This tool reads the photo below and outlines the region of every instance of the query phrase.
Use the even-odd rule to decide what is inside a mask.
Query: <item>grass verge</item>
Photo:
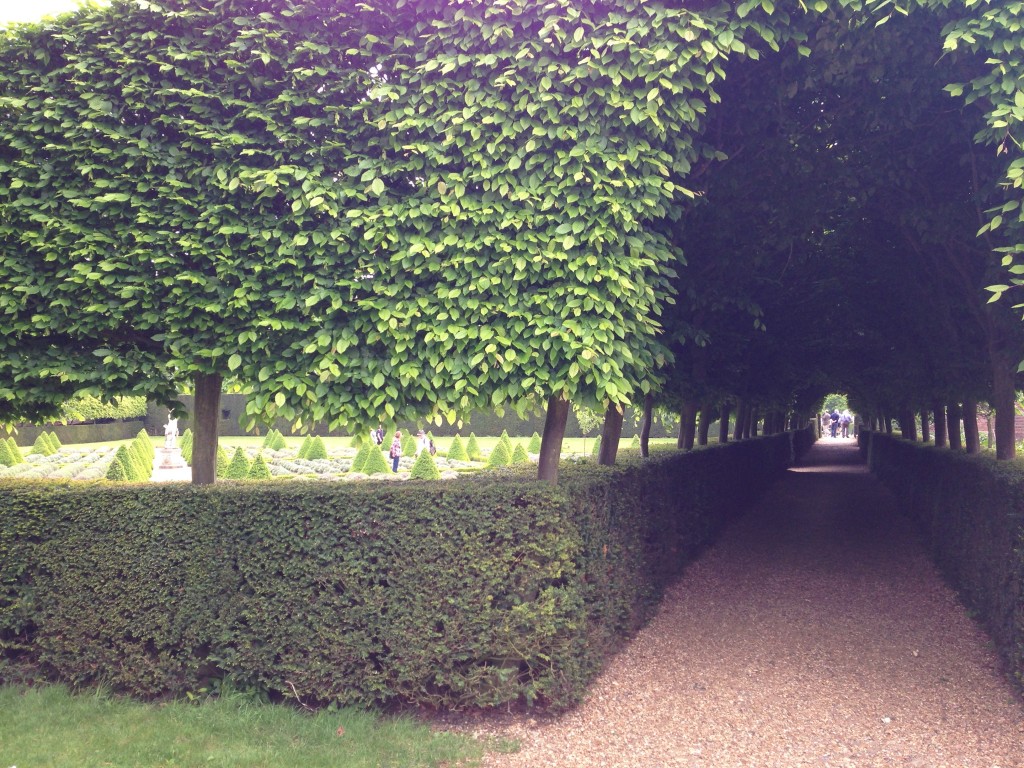
[[[71,694],[60,685],[26,689],[10,686],[0,688],[0,767],[63,768],[70,766],[105,768],[188,768],[200,766],[218,768],[374,768],[467,767],[477,765],[489,745],[454,733],[435,732],[409,718],[383,718],[357,710],[324,711],[312,714],[285,706],[261,703],[241,694],[228,694],[198,703],[145,704],[100,693]],[[493,746],[507,752],[511,745]]]

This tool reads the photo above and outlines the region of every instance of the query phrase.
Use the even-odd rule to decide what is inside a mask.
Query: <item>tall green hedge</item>
[[[902,510],[918,523],[938,566],[961,597],[983,623],[1013,674],[1024,685],[1024,472],[1017,463],[997,462],[990,456],[965,454],[865,431],[858,437],[863,451],[867,453],[870,469],[894,492]]]
[[[297,693],[306,701],[369,705],[399,703],[444,707],[484,707],[526,702],[558,708],[576,703],[606,657],[651,616],[662,590],[694,553],[788,464],[792,443],[783,435],[685,454],[672,452],[619,467],[566,466],[557,489],[532,480],[530,471],[462,478],[459,482],[265,483],[204,486],[0,483],[0,646],[14,648],[47,676],[77,684],[101,681],[119,690],[145,696],[184,693],[225,675],[287,698]]]

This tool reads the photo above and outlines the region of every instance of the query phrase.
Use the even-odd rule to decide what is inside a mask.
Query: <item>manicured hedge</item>
[[[989,455],[969,455],[944,448],[934,448],[876,433],[861,433],[861,449],[868,454],[870,468],[896,495],[902,509],[918,523],[934,558],[944,575],[985,627],[1017,679],[1024,684],[1024,469],[1016,462],[997,462]]]
[[[0,483],[0,648],[29,659],[50,677],[78,684],[101,682],[146,697],[194,690],[225,674],[285,698],[297,693],[306,701],[372,705],[398,703],[446,707],[484,707],[523,702],[559,708],[576,703],[609,654],[650,617],[664,587],[699,550],[791,461],[792,437],[784,435],[682,454],[672,451],[645,462],[635,459],[620,467],[564,466],[558,489],[532,481],[530,471],[513,468],[447,482],[263,483],[223,482],[215,486]]]

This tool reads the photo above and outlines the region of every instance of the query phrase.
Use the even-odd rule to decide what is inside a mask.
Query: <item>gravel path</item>
[[[1024,705],[1004,677],[986,636],[974,624],[927,559],[909,523],[896,513],[890,495],[864,468],[852,440],[826,440],[816,445],[801,467],[792,470],[667,592],[660,613],[609,665],[578,709],[554,719],[522,717],[488,718],[471,727],[477,732],[519,739],[522,750],[512,755],[490,754],[485,761],[487,768],[734,768],[796,768],[800,766],[859,768],[1024,768]]]

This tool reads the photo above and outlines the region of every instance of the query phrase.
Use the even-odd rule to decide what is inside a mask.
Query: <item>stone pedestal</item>
[[[179,469],[187,466],[181,454],[181,449],[177,447],[169,448],[166,447],[157,449],[157,454],[155,466],[160,469]]]

